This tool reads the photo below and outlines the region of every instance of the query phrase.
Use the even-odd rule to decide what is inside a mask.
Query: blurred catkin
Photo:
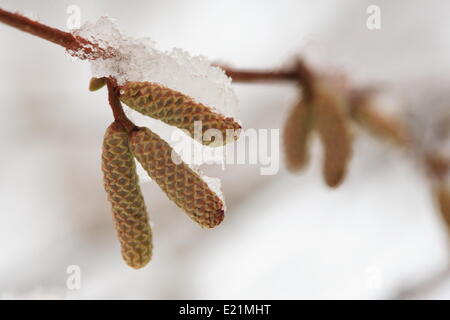
[[[425,161],[428,171],[434,178],[441,179],[445,178],[450,169],[449,159],[443,154],[439,152],[428,152],[425,157]]]
[[[347,166],[351,157],[351,139],[348,121],[344,112],[345,100],[339,93],[323,87],[317,93],[314,102],[314,109],[313,107],[315,126],[317,129],[323,145],[324,151],[324,168],[323,166],[325,180],[328,186],[332,187],[336,187],[342,182],[346,172]]]
[[[102,157],[102,169],[104,176],[104,186],[112,206],[113,217],[121,247],[122,256],[128,265],[134,268],[140,268],[146,265],[150,261],[152,254],[152,234],[148,219],[146,208],[139,185],[138,177],[136,173],[135,162],[128,143],[128,134],[118,122],[113,122],[107,129],[104,137]]]
[[[436,187],[435,191],[438,202],[441,215],[449,231],[450,229],[450,188],[447,184],[442,182]]]
[[[192,170],[188,165],[181,161],[179,157],[166,142],[150,130],[146,128],[140,128],[131,133],[130,144],[131,151],[149,175],[160,187],[175,204],[185,211],[191,218],[202,226],[212,228],[219,224],[224,219],[224,210],[222,201],[208,186],[197,173]]]
[[[215,112],[210,108],[202,104],[196,102],[188,96],[181,93],[158,84],[147,82],[129,82],[120,87],[120,100],[130,107],[143,114],[160,120],[166,123],[188,131],[190,135],[202,143],[208,145],[222,145],[228,142],[226,138],[233,136],[237,139],[238,135],[227,135],[227,130],[233,130],[238,133],[241,127],[234,119]],[[216,129],[221,133],[222,141],[203,141],[201,136],[194,135],[194,121],[201,121],[201,131],[199,133],[203,135],[207,129]]]
[[[96,91],[102,88],[106,83],[106,79],[104,78],[98,78],[92,77],[89,84],[89,90],[92,91]]]
[[[299,101],[290,112],[284,126],[284,130],[283,139],[286,164],[288,169],[293,172],[301,170],[307,164],[309,156],[308,147],[308,139],[313,126],[312,113],[312,109],[310,105],[302,101]]]

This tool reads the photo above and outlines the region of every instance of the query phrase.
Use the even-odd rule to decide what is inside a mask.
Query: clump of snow
[[[135,38],[125,35],[117,26],[114,20],[108,17],[100,17],[96,23],[87,22],[78,29],[71,31],[76,36],[80,36],[106,50],[114,48],[114,56],[107,59],[90,60],[93,76],[97,77],[112,76],[116,78],[119,85],[129,81],[144,81],[155,82],[188,95],[196,101],[212,108],[216,111],[230,117],[236,117],[237,105],[237,97],[231,86],[231,80],[220,68],[212,66],[204,56],[192,56],[184,50],[176,48],[170,51],[162,51],[157,49],[154,42],[148,38]]]

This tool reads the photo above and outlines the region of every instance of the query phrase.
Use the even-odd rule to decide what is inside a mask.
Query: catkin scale
[[[196,172],[178,158],[179,157],[166,142],[150,130],[146,128],[140,128],[130,133],[130,147],[133,154],[149,175],[175,204],[182,209],[196,222],[202,226],[212,228],[219,224],[224,219],[224,210],[222,201],[207,185]],[[176,164],[173,160],[172,156],[177,157]]]
[[[119,123],[113,122],[107,129],[104,137],[102,157],[102,169],[104,177],[104,186],[110,202],[112,206],[113,218],[120,243],[122,256],[126,263],[133,268],[140,268],[146,265],[150,261],[152,254],[152,234],[148,219],[145,203],[140,189],[133,156],[129,148],[128,139],[128,134]]]
[[[348,163],[351,157],[351,138],[349,129],[342,105],[345,100],[335,92],[322,88],[316,97],[314,103],[314,121],[323,145],[325,155],[323,169],[325,181],[329,187],[337,187],[343,181]]]
[[[289,170],[293,172],[301,170],[307,164],[309,156],[308,149],[308,141],[313,125],[311,106],[303,101],[299,101],[290,112],[284,126],[283,139],[286,165]]]
[[[176,91],[155,83],[147,82],[128,82],[119,88],[120,100],[133,109],[143,114],[160,120],[168,124],[188,131],[190,135],[203,144],[215,146],[227,143],[227,137],[232,137],[237,138],[241,127],[235,120],[215,112],[210,108],[202,104],[196,102],[188,96]],[[203,141],[202,137],[207,129],[216,129],[221,133],[222,141],[214,141],[214,139],[207,141]],[[201,131],[199,136],[194,134],[194,121],[201,121]],[[227,135],[227,130],[233,130],[238,134],[232,135]]]

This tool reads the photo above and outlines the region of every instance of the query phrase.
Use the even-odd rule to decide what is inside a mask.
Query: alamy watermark
[[[80,290],[81,288],[81,268],[77,265],[69,265],[66,270],[66,273],[69,275],[66,280],[66,285],[67,289],[72,290]]]
[[[194,121],[194,134],[193,139],[182,130],[175,130],[172,135],[171,139],[173,143],[172,161],[176,164],[180,164],[183,160],[189,164],[218,164],[225,165],[241,164],[260,165],[260,175],[274,175],[278,173],[280,166],[280,129],[256,129],[252,128],[244,130],[236,131],[232,129],[226,130],[225,137],[221,130],[215,129],[209,129],[202,132],[202,121]],[[214,146],[220,146],[225,144],[225,147],[212,147],[202,145],[194,141],[201,141],[210,142]],[[240,138],[235,142],[237,135]]]
[[[80,28],[81,24],[81,10],[79,6],[77,5],[69,5],[66,10],[66,13],[69,15],[66,21],[66,26],[68,30],[71,30]]]
[[[382,289],[383,275],[381,269],[376,265],[369,265],[366,269],[366,286],[369,291],[376,292]]]
[[[366,12],[369,16],[368,16],[366,21],[366,25],[369,30],[380,30],[381,28],[381,10],[379,6],[375,5],[371,5],[367,7]]]

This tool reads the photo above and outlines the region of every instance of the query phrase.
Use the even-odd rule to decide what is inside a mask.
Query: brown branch
[[[36,36],[61,46],[65,48],[71,55],[76,56],[82,59],[96,59],[101,58],[106,59],[114,56],[116,53],[115,49],[108,47],[106,50],[91,42],[86,39],[58,29],[50,27],[41,23],[28,18],[17,13],[7,11],[0,8],[0,22],[20,30]],[[303,62],[299,61],[297,65],[290,70],[257,71],[253,70],[239,70],[219,65],[225,72],[229,76],[236,82],[262,82],[285,81],[296,81],[303,87],[305,94],[305,99],[309,99],[313,96],[312,79],[312,73]]]
[[[303,89],[305,100],[310,101],[313,99],[315,92],[315,75],[307,65],[300,59],[293,68],[286,70],[268,70],[264,71],[260,70],[246,70],[234,69],[230,67],[221,65],[215,65],[222,69],[226,74],[227,76],[231,77],[234,82],[250,83],[261,82],[297,82]]]
[[[117,87],[115,79],[111,78],[107,78],[107,83],[109,103],[113,113],[115,120],[121,124],[128,133],[129,133],[137,128],[135,124],[129,120],[125,114],[117,93]]]
[[[70,33],[51,27],[30,19],[17,13],[13,13],[0,8],[0,22],[22,31],[36,36],[66,48],[69,53],[82,59],[93,59],[104,58],[104,59],[112,57],[115,53],[112,48],[105,49],[101,48],[96,44],[89,41],[81,37],[75,36]]]
[[[228,67],[223,66],[219,66],[227,75],[237,82],[263,82],[286,81],[298,81],[298,76],[296,70],[286,71],[268,71],[246,70],[241,70],[235,69]]]
[[[101,58],[105,59],[114,56],[116,50],[108,47],[106,51],[97,45],[81,37],[77,37],[67,32],[54,28],[45,25],[16,13],[9,12],[0,8],[0,22],[15,28],[64,47],[69,53],[82,59],[96,59]],[[125,129],[129,132],[136,127],[126,116],[116,92],[116,83],[114,79],[107,79],[109,101],[115,119],[122,124]]]
[[[0,8],[0,22],[20,30],[64,47],[69,53],[82,59],[96,59],[101,58],[106,59],[115,56],[115,49],[109,47],[105,50],[96,44],[67,32],[46,25],[28,18],[20,14],[7,11]],[[311,70],[301,59],[295,66],[287,70],[269,70],[265,71],[253,70],[240,70],[218,65],[229,76],[236,82],[250,83],[261,82],[274,82],[281,81],[296,82],[302,87],[305,100],[312,100],[315,94],[315,75]],[[117,96],[115,83],[114,79],[108,79],[108,87],[110,104],[114,114],[115,119],[122,123],[127,130],[132,130],[135,126],[125,115],[120,101]]]

